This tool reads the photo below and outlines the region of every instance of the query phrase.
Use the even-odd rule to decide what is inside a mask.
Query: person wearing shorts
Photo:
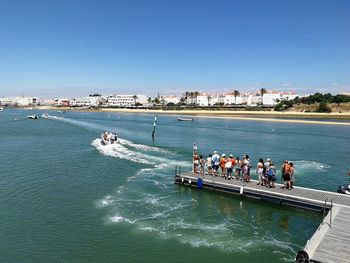
[[[213,175],[212,166],[212,156],[210,153],[209,156],[206,161],[207,170],[207,174],[209,175]]]
[[[213,172],[214,176],[217,176],[218,175],[218,171],[220,162],[220,155],[216,152],[218,151],[214,151],[214,153],[212,157],[212,164]]]

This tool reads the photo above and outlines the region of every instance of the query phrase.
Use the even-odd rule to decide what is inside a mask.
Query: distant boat
[[[350,184],[348,185],[340,185],[338,188],[337,192],[340,193],[350,195]]]
[[[43,113],[45,114],[42,114],[42,118],[49,118],[51,116],[47,113]]]
[[[5,109],[2,107],[0,107],[0,111],[3,111]]]
[[[193,121],[193,118],[177,118],[177,121]]]
[[[30,115],[28,116],[27,117],[27,118],[32,119],[38,119],[38,116],[36,115]]]

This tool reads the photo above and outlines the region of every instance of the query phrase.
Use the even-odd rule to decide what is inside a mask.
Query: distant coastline
[[[217,110],[185,109],[181,110],[170,110],[127,108],[110,108],[92,109],[82,108],[60,107],[60,108],[49,106],[36,106],[29,109],[46,110],[76,111],[105,112],[136,113],[139,114],[159,114],[179,116],[182,115],[191,116],[199,118],[221,118],[241,120],[266,121],[276,122],[297,123],[313,124],[334,125],[350,126],[350,112],[334,113],[296,112],[286,112],[264,111],[249,111]]]

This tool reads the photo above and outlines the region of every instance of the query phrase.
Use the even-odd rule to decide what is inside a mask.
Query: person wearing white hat
[[[220,155],[216,152],[218,151],[214,151],[214,153],[212,157],[212,161],[213,175],[216,176],[217,176],[219,166],[220,162]]]
[[[271,158],[267,158],[265,163],[264,164],[264,168],[263,166],[264,170],[264,177],[268,178],[267,177],[266,172],[268,169],[270,165],[271,160],[269,159]]]

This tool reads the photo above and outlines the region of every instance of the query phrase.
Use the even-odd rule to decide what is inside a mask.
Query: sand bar
[[[78,111],[109,112],[131,113],[142,114],[159,114],[180,116],[183,115],[191,116],[199,118],[216,118],[238,120],[257,121],[274,122],[295,123],[308,124],[331,125],[350,126],[350,112],[338,113],[318,113],[310,112],[312,113],[300,112],[286,112],[264,111],[240,111],[218,110],[164,110],[142,109],[111,108],[93,109],[65,108],[45,107],[34,107],[41,110],[55,110]],[[329,121],[329,119],[338,119],[343,121]],[[323,120],[314,120],[316,119],[325,119]]]
[[[177,115],[188,115],[203,118],[216,118],[227,119],[255,121],[275,122],[294,123],[310,124],[333,125],[350,126],[350,122],[326,121],[319,120],[301,119],[293,119],[296,118],[311,118],[330,119],[335,118],[350,119],[350,113],[319,113],[287,112],[259,111],[219,111],[197,110],[166,111],[162,110],[133,109],[102,109],[102,111],[114,112],[135,113],[150,113],[154,114]]]

